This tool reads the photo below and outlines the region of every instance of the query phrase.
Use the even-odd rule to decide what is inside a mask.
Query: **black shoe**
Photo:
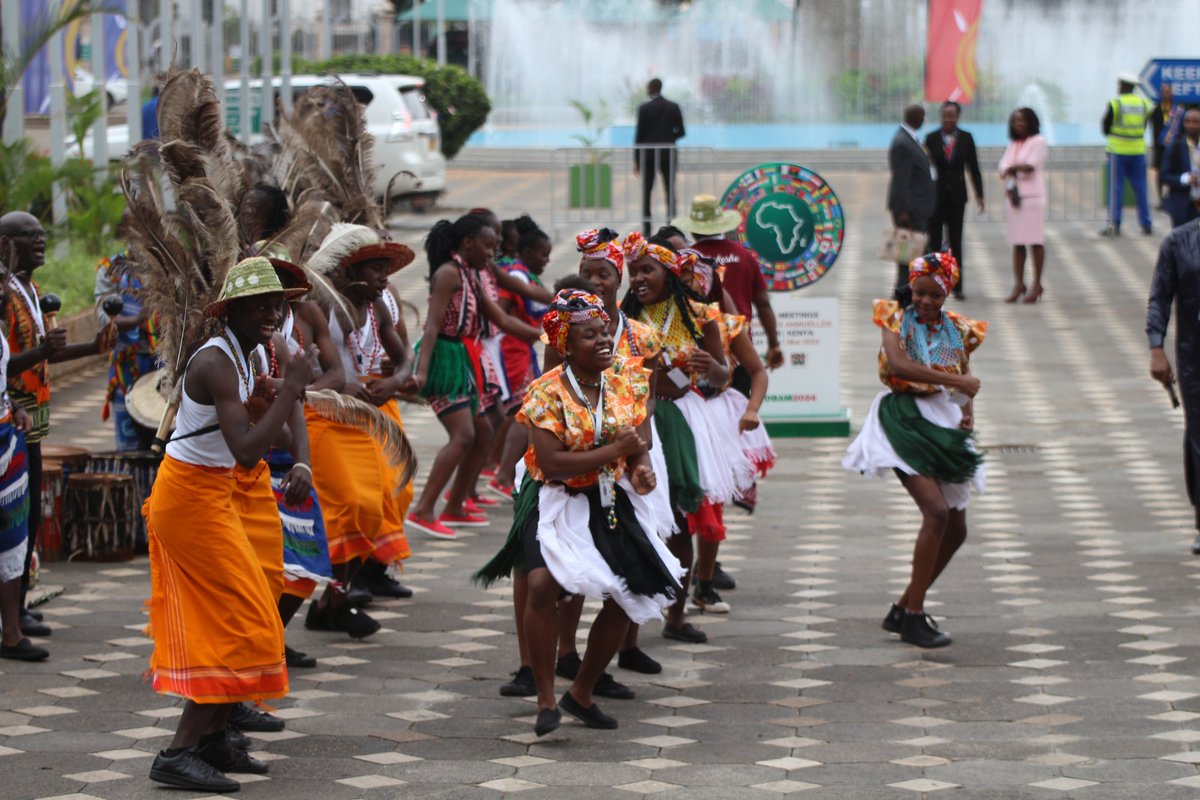
[[[525,697],[537,695],[531,667],[522,665],[513,675],[513,679],[500,687],[499,692],[501,696],[510,697]]]
[[[19,618],[19,625],[21,632],[27,636],[42,637],[47,637],[51,635],[52,629],[48,625],[36,618],[26,609],[22,609]]]
[[[1191,551],[1193,555],[1200,555],[1200,533],[1197,533],[1194,539],[1191,547]]]
[[[555,674],[560,677],[573,681],[576,677],[581,664],[581,659],[577,651],[563,656],[559,657],[556,662]]]
[[[953,293],[954,298],[959,301],[964,301],[967,299],[965,295],[962,291],[956,289]]]
[[[538,714],[535,724],[534,731],[536,736],[541,737],[555,730],[560,726],[561,718],[561,711],[557,708],[553,709],[541,709]]]
[[[561,708],[583,722],[587,727],[601,729],[615,729],[619,726],[617,720],[601,711],[595,703],[585,710],[577,701],[576,703],[568,690],[561,698],[559,704]]]
[[[1144,236],[1149,236],[1153,235],[1153,231],[1152,226],[1142,226],[1141,230]]]
[[[357,585],[352,584],[346,594],[346,600],[350,605],[360,607],[370,604],[374,599],[373,594],[367,589]]]
[[[407,599],[413,597],[413,590],[401,584],[387,572],[387,568],[378,562],[369,559],[360,569],[351,583],[356,587],[367,590],[373,597],[386,597],[398,599]]]
[[[731,591],[736,589],[736,583],[733,577],[723,570],[719,561],[716,561],[712,581],[713,588],[722,591]]]
[[[40,622],[44,621],[44,616],[43,612],[33,609],[27,609],[23,610],[25,614]]]
[[[362,639],[375,633],[382,627],[380,623],[355,606],[348,603],[337,609],[321,610],[317,603],[312,602],[305,620],[305,627],[311,630],[342,631],[346,633],[352,638]]]
[[[290,668],[315,668],[317,665],[317,661],[314,657],[285,645],[285,659],[286,665]]]
[[[223,793],[237,791],[240,787],[239,783],[229,778],[201,758],[198,753],[198,747],[193,746],[171,756],[161,750],[153,762],[149,776],[154,781],[175,787],[203,791]]]
[[[645,674],[658,674],[662,672],[662,665],[635,646],[618,654],[618,667]]]
[[[901,639],[905,642],[924,648],[937,648],[947,646],[952,642],[951,637],[938,629],[935,622],[927,613],[911,613],[905,612],[900,633]]]
[[[1116,226],[1108,226],[1100,231],[1100,236],[1108,238],[1115,238],[1120,236],[1120,229]]]
[[[697,581],[691,601],[692,605],[700,609],[704,613],[727,614],[731,609],[729,604],[721,598],[714,588],[711,581]]]
[[[226,726],[225,736],[226,742],[232,747],[245,751],[251,749],[252,743],[250,739],[238,728],[234,725],[230,724]]]
[[[662,633],[665,638],[671,639],[693,644],[701,644],[707,642],[707,635],[690,623],[685,623],[678,627],[665,623],[663,624]]]
[[[593,688],[593,694],[599,696],[611,699],[627,700],[636,698],[635,691],[630,687],[616,681],[611,674],[604,672]]]
[[[240,730],[254,732],[278,732],[284,730],[285,726],[284,720],[267,713],[254,709],[243,703],[235,703],[229,716],[229,723],[235,726]]]
[[[36,646],[27,638],[22,638],[15,646],[0,645],[0,658],[4,658],[32,662],[46,660],[50,654],[46,649]]]
[[[897,605],[893,604],[881,624],[882,629],[890,633],[900,633],[902,626],[905,614],[904,610]]]
[[[270,770],[267,763],[249,756],[245,750],[233,747],[228,742],[226,738],[223,737],[216,741],[206,743],[198,746],[197,755],[207,764],[224,773],[259,774],[265,774]]]

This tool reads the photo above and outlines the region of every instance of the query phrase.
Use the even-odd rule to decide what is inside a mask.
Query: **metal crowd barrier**
[[[555,232],[607,226],[622,231],[640,229],[648,222],[653,230],[667,223],[672,217],[687,213],[692,196],[700,194],[722,195],[726,187],[718,177],[718,164],[714,149],[694,147],[660,148],[652,145],[634,147],[562,148],[553,151],[546,190],[550,207],[550,224]],[[669,202],[661,174],[656,173],[651,195],[650,215],[644,215],[642,203],[643,181],[634,171],[635,160],[653,163],[656,152],[663,152],[669,170],[674,173],[674,190]]]

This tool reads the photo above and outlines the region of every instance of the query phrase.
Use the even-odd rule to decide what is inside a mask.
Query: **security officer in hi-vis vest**
[[[1149,235],[1152,230],[1147,194],[1147,182],[1145,129],[1154,105],[1135,91],[1140,79],[1131,73],[1120,73],[1118,77],[1118,96],[1110,102],[1101,126],[1107,138],[1108,170],[1108,226],[1100,234],[1112,237],[1119,236],[1122,216],[1123,197],[1125,182],[1129,182],[1136,198],[1139,223],[1144,234]]]

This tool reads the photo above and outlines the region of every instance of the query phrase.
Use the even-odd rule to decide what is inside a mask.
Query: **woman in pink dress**
[[[1005,181],[1005,220],[1006,236],[1013,249],[1014,289],[1005,302],[1013,303],[1024,297],[1024,303],[1036,303],[1043,294],[1042,277],[1044,262],[1044,236],[1045,190],[1043,170],[1047,155],[1047,144],[1041,135],[1038,117],[1032,109],[1024,107],[1014,110],[1009,119],[1009,144],[999,164],[1000,177]],[[1033,265],[1033,284],[1027,289],[1024,279],[1027,246],[1032,251]]]

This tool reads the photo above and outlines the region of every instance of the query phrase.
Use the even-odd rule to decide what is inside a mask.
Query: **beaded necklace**
[[[382,349],[378,323],[372,303],[367,306],[368,319],[372,333],[372,348],[369,354],[364,351],[361,344],[361,338],[358,330],[352,331],[349,336],[352,352],[359,375],[368,375],[368,367],[373,367],[382,354]]]
[[[933,324],[920,323],[916,310],[910,306],[905,311],[901,325],[901,338],[907,354],[915,361],[929,367],[955,367],[961,363],[964,347],[960,331],[942,311],[940,320]]]
[[[236,337],[232,336],[227,325],[219,334],[220,338],[229,346],[241,383],[245,390],[246,398],[250,398],[253,388],[253,379],[248,358],[244,358],[240,347],[236,342]]]

